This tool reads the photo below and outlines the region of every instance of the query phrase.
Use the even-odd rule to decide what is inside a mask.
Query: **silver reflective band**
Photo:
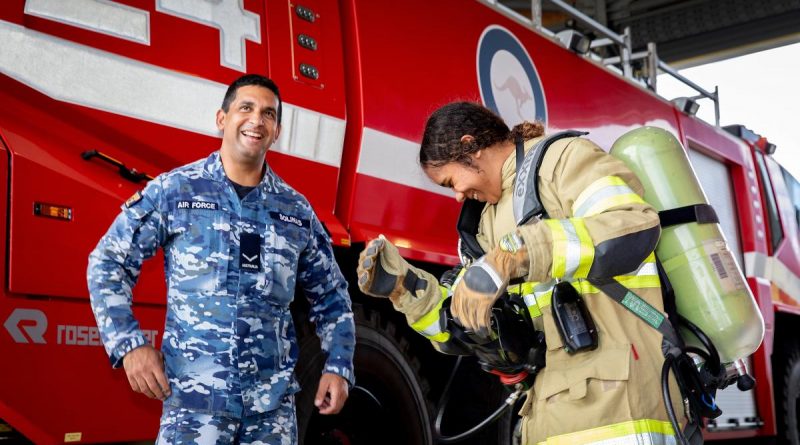
[[[476,262],[470,267],[477,267],[485,271],[489,276],[492,280],[496,288],[499,289],[503,286],[504,282],[493,267],[486,262],[484,258],[482,258]]]
[[[614,186],[607,186],[599,190],[587,199],[573,214],[578,217],[586,216],[587,212],[600,202],[611,197],[623,195],[634,194],[633,190],[626,185],[618,185]],[[594,214],[597,212],[591,212]]]
[[[563,278],[569,280],[574,274],[580,266],[581,254],[581,241],[578,236],[575,228],[569,220],[559,220],[565,232],[567,247],[565,254],[565,270]]]

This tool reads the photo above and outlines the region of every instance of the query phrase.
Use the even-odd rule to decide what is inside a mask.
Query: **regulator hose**
[[[689,445],[687,440],[682,431],[672,404],[672,400],[669,388],[669,372],[675,360],[675,356],[670,354],[665,357],[665,360],[662,366],[661,378],[662,384],[662,394],[669,419],[674,431],[679,444],[684,445]]]
[[[437,407],[437,413],[434,424],[434,430],[437,443],[446,444],[450,444],[462,441],[470,437],[479,432],[502,416],[507,409],[515,404],[517,400],[526,396],[524,389],[520,388],[516,390],[508,396],[501,406],[485,419],[470,429],[462,433],[450,436],[445,436],[441,434],[441,424],[444,414],[445,409],[450,397],[450,388],[463,357],[459,355],[442,393],[440,400]]]
[[[676,376],[680,373],[679,366],[679,360],[691,360],[686,353],[692,353],[702,358],[705,362],[707,370],[714,376],[718,375],[722,370],[721,362],[718,351],[709,337],[697,326],[684,317],[679,315],[679,323],[686,327],[699,341],[706,350],[693,346],[684,346],[678,354],[670,353],[666,355],[661,374],[662,394],[669,420],[675,432],[677,440],[680,445],[691,445],[678,421],[672,402],[669,386],[669,370],[673,370]],[[700,426],[700,420],[695,412],[689,412],[689,425]],[[680,384],[679,388],[683,396],[684,389]]]
[[[683,325],[689,329],[703,345],[706,348],[707,354],[698,353],[701,356],[706,360],[706,364],[710,372],[715,375],[719,374],[722,370],[720,357],[718,352],[712,341],[698,326],[679,314],[679,323]],[[690,352],[697,353],[697,352],[697,348],[685,348]]]

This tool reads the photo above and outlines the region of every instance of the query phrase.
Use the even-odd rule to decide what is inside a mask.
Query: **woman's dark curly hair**
[[[471,102],[454,102],[443,106],[431,114],[427,121],[421,144],[419,157],[422,168],[439,167],[452,162],[457,162],[468,166],[472,165],[470,155],[471,154],[500,142],[513,141],[520,135],[524,141],[544,134],[543,125],[539,122],[524,122],[510,129],[500,117],[482,105]],[[470,141],[460,141],[463,135],[471,135],[474,139]]]

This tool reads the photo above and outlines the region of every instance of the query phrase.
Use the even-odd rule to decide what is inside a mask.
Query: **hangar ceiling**
[[[625,28],[630,26],[633,51],[644,51],[649,41],[657,44],[659,58],[676,67],[682,68],[729,58],[800,41],[800,0],[567,0],[567,2],[588,16],[619,34],[623,34]],[[570,28],[578,30],[590,35],[582,25],[547,0],[541,0],[542,22],[544,27],[555,32]],[[540,0],[499,0],[498,2],[530,18],[531,4]]]

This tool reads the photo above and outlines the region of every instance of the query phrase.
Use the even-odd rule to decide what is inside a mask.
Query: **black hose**
[[[671,395],[669,389],[669,370],[674,364],[675,360],[675,356],[668,354],[662,366],[661,378],[662,382],[662,394],[669,419],[675,432],[676,437],[681,445],[690,445],[682,431],[673,407]],[[677,369],[675,371],[677,374]]]
[[[722,370],[720,357],[718,352],[712,341],[700,328],[684,317],[679,315],[679,322],[687,327],[703,345],[708,352],[708,358],[706,358],[706,365],[711,373],[714,375],[718,375]]]
[[[506,410],[515,403],[520,396],[525,397],[523,390],[518,390],[513,393],[504,401],[502,405],[489,416],[475,426],[466,431],[456,435],[448,436],[441,435],[441,424],[446,406],[449,400],[450,395],[449,390],[458,369],[461,363],[462,357],[460,355],[457,359],[449,378],[445,386],[437,408],[437,413],[434,424],[434,427],[437,443],[446,444],[456,443],[462,441],[479,432],[503,415]]]

